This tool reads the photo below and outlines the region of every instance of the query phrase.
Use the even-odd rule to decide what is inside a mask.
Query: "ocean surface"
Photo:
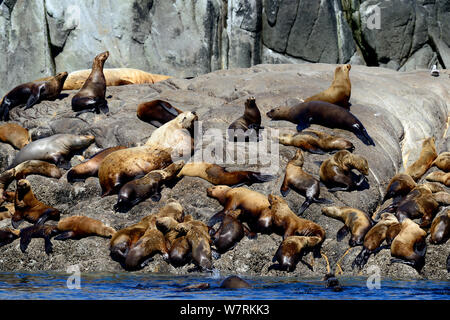
[[[1,272],[0,277],[0,300],[11,299],[91,300],[126,299],[138,300],[161,299],[211,299],[282,300],[292,299],[303,300],[354,300],[358,299],[367,300],[450,300],[450,281],[420,280],[399,280],[381,279],[379,289],[369,289],[367,285],[367,277],[339,277],[343,292],[335,292],[326,288],[324,282],[319,278],[304,279],[293,277],[241,277],[251,283],[252,289],[244,289],[228,290],[219,288],[221,282],[226,277],[218,274],[195,274],[184,276],[161,274],[111,273],[82,273],[79,279],[79,288],[75,288],[77,283],[70,274],[49,272],[37,273],[21,273]],[[183,291],[184,286],[208,282],[211,288],[202,290]]]

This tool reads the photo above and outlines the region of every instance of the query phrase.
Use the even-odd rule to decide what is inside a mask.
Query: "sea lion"
[[[381,203],[382,205],[386,201],[391,198],[403,197],[407,195],[412,189],[416,187],[416,183],[410,175],[405,173],[398,173],[391,179],[387,187],[385,195]]]
[[[373,223],[369,216],[364,212],[355,208],[347,207],[342,207],[332,206],[330,207],[324,207],[321,209],[322,213],[327,216],[344,222],[344,226],[338,230],[337,235],[337,241],[341,241],[348,233],[350,230],[351,236],[349,242],[350,247],[361,245],[363,245],[364,238],[367,233],[372,227]]]
[[[425,179],[428,181],[440,182],[441,183],[448,187],[450,187],[450,172],[445,173],[445,172],[440,171],[437,171],[430,173]]]
[[[159,99],[139,104],[137,108],[137,117],[143,121],[151,124],[158,128],[170,121],[176,118],[180,114],[184,112],[179,109],[174,107],[166,101],[160,100]]]
[[[177,177],[187,176],[194,177],[199,177],[215,185],[240,186],[244,184],[249,186],[255,183],[261,183],[270,181],[274,179],[274,175],[265,175],[258,172],[250,171],[236,171],[230,172],[225,168],[215,164],[204,162],[190,162],[185,165],[178,174]]]
[[[10,203],[3,207],[0,207],[0,221],[4,220],[5,219],[11,218],[14,213],[14,205]]]
[[[315,101],[323,101],[338,105],[344,108],[349,109],[351,104],[349,102],[351,94],[351,84],[349,76],[349,72],[351,69],[351,64],[346,64],[335,67],[335,69],[333,82],[329,88],[323,91],[304,100],[304,102]]]
[[[450,152],[444,152],[440,154],[439,154],[437,158],[433,161],[432,166],[436,166],[437,167],[445,172],[450,172]]]
[[[250,237],[254,237],[254,235],[238,220],[230,214],[226,214],[223,219],[221,224],[217,231],[213,232],[212,237],[213,242],[218,252],[222,254],[231,249],[235,247],[236,245],[246,234]]]
[[[111,153],[121,149],[125,149],[128,147],[120,146],[113,147],[107,148],[95,154],[86,161],[70,169],[67,174],[67,180],[70,184],[76,181],[83,181],[89,177],[94,177],[98,176],[98,171],[101,163],[105,157]]]
[[[367,261],[371,254],[374,254],[385,248],[389,247],[392,241],[400,230],[401,225],[397,219],[394,214],[388,213],[383,213],[380,220],[367,232],[364,238],[363,248],[355,259],[352,264],[352,270],[356,265],[360,270],[367,262]],[[387,246],[381,246],[381,245],[385,239],[387,243]],[[398,232],[392,232],[397,228]]]
[[[317,137],[313,136],[309,134],[299,134],[301,133],[293,134],[287,133],[281,134],[279,138],[279,142],[284,145],[290,146],[294,146],[302,149],[311,153],[321,154],[325,154],[325,152],[334,152],[337,150],[347,150],[353,152],[355,148],[353,144],[349,141],[343,138],[337,136],[333,136],[326,133],[315,130],[305,130],[302,132],[309,133],[314,133]]]
[[[160,192],[163,184],[171,180],[181,169],[184,165],[184,161],[181,160],[171,164],[164,169],[151,171],[143,177],[126,183],[120,189],[117,202],[114,206],[114,210],[123,212],[129,209],[135,205],[149,198],[155,202],[159,201],[161,197],[161,193]]]
[[[17,153],[11,165],[8,169],[15,167],[21,163],[28,160],[41,160],[50,162],[60,166],[67,167],[67,162],[75,151],[81,150],[87,147],[95,141],[95,136],[90,135],[56,134],[49,137],[40,139],[32,142],[28,144]]]
[[[17,230],[9,228],[4,228],[0,229],[0,247],[1,247],[10,243],[19,238],[20,234],[20,230]]]
[[[17,182],[14,205],[15,211],[11,221],[13,227],[16,228],[25,220],[31,223],[39,225],[44,223],[48,220],[54,220],[58,221],[60,218],[60,212],[59,210],[47,205],[36,199],[31,189],[31,185],[29,181],[25,179],[22,179]]]
[[[247,130],[253,130],[256,134],[257,140],[259,140],[259,131],[264,128],[261,125],[261,115],[255,101],[255,97],[251,96],[246,100],[245,105],[245,110],[243,115],[230,124],[228,128],[229,132],[231,129],[231,135],[235,141],[241,133],[247,138],[252,134]]]
[[[435,137],[431,137],[424,140],[422,144],[422,149],[418,159],[411,165],[406,168],[405,173],[410,175],[417,182],[426,172],[431,167],[433,162],[438,156],[435,145]]]
[[[33,225],[20,230],[20,248],[23,253],[25,253],[32,238],[44,238],[45,242],[45,251],[47,255],[51,254],[53,246],[51,242],[51,238],[59,233],[57,227],[53,225]]]
[[[59,235],[55,237],[55,240],[80,239],[85,237],[94,236],[106,237],[108,238],[112,236],[117,231],[110,227],[105,225],[100,221],[89,217],[83,216],[71,216],[62,219],[57,223],[57,228],[60,233]]]
[[[182,236],[177,238],[176,238],[172,245],[170,249],[169,256],[169,260],[172,265],[176,267],[179,267],[184,265],[191,261],[192,256],[191,253],[191,248],[189,243],[187,240],[186,236]]]
[[[324,276],[323,280],[325,283],[326,288],[331,289],[335,292],[340,292],[343,290],[339,282],[334,273],[328,273]]]
[[[77,116],[85,112],[95,112],[98,114],[102,112],[106,114],[109,112],[107,102],[105,98],[106,88],[106,80],[103,71],[104,64],[109,56],[109,51],[105,51],[97,55],[94,60],[92,66],[92,71],[80,90],[73,97],[71,102],[73,111],[77,112]]]
[[[401,223],[401,228],[399,233],[393,240],[391,244],[391,255],[398,259],[391,259],[391,263],[398,262],[406,264],[415,268],[419,273],[425,263],[426,243],[425,239],[427,235],[427,233],[419,227],[419,225],[406,217]]]
[[[0,141],[7,143],[11,145],[15,148],[20,150],[26,145],[31,142],[31,138],[27,129],[15,123],[7,123],[0,126]]]
[[[211,240],[208,227],[205,224],[201,223],[203,225],[199,226],[197,225],[192,227],[186,234],[186,239],[190,246],[191,247],[192,259],[197,268],[201,271],[211,271],[213,266],[212,261],[211,244]]]
[[[369,174],[369,168],[367,159],[361,156],[353,154],[346,150],[339,151],[330,158],[326,160],[321,164],[319,172],[320,180],[328,187],[330,192],[343,191],[350,191],[361,188],[367,180],[366,176]],[[361,174],[359,177],[350,170],[357,169]]]
[[[117,193],[124,184],[138,177],[141,177],[153,170],[162,169],[169,165],[172,161],[170,153],[165,150],[156,149],[152,147],[142,146],[118,150],[106,156],[100,164],[98,172],[99,181],[102,189],[102,197]]]
[[[246,288],[250,288],[251,286],[248,282],[237,276],[233,275],[228,277],[223,280],[220,286],[220,288],[225,289],[235,289]]]
[[[355,116],[347,110],[337,105],[321,101],[312,101],[308,102],[304,102],[292,107],[278,107],[267,112],[267,116],[273,120],[285,120],[297,124],[297,131],[301,131],[307,128],[312,124],[316,124],[331,128],[337,128],[347,130],[353,132],[364,144],[376,146],[374,142],[367,132],[365,128],[356,116]]]
[[[435,217],[432,222],[430,230],[430,243],[435,244],[440,244],[444,243],[449,239],[450,235],[450,209],[447,209],[444,213]]]
[[[320,195],[320,182],[302,169],[304,162],[302,151],[298,149],[295,155],[287,164],[285,176],[280,191],[284,197],[287,195],[291,188],[298,193],[305,197],[305,200],[296,215],[300,215],[309,207],[311,203],[331,203],[331,201],[319,197]]]
[[[37,103],[44,100],[51,100],[56,98],[60,93],[68,74],[67,72],[61,72],[45,81],[31,82],[19,85],[6,94],[3,99],[0,106],[0,121],[9,121],[9,111],[19,105],[27,104],[24,110],[31,108]]]

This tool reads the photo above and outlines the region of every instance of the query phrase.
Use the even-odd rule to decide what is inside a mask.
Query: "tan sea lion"
[[[85,237],[94,236],[106,237],[108,238],[115,234],[116,230],[110,227],[105,225],[100,221],[89,217],[83,216],[69,216],[71,217],[66,217],[60,220],[57,225],[57,228],[60,233],[59,235],[55,237],[55,240],[80,239]]]
[[[105,52],[98,54],[95,58],[92,65],[92,71],[80,90],[73,97],[71,102],[73,111],[77,112],[77,116],[85,112],[95,112],[99,114],[100,111],[106,114],[109,112],[107,102],[105,98],[106,90],[106,80],[103,71],[104,64],[109,56],[109,51],[105,51]]]
[[[445,172],[450,172],[450,152],[444,152],[440,154],[439,154],[437,158],[433,161],[432,166],[436,166],[437,167]]]
[[[288,162],[284,179],[280,191],[284,197],[287,195],[291,188],[298,193],[305,197],[305,200],[296,215],[300,215],[309,207],[311,203],[331,203],[331,201],[319,197],[320,195],[320,182],[302,169],[304,162],[303,155],[301,149],[298,149],[292,159]]]
[[[40,101],[56,99],[60,93],[68,74],[67,72],[61,72],[45,81],[31,82],[19,85],[5,95],[0,105],[0,121],[9,121],[9,113],[11,109],[23,104],[26,104],[25,110],[30,108]]]
[[[426,172],[431,167],[433,162],[438,156],[435,145],[435,137],[431,137],[424,140],[422,144],[422,149],[418,159],[411,165],[406,168],[405,173],[410,175],[417,182]]]
[[[184,112],[179,109],[174,107],[166,101],[161,100],[157,99],[159,100],[155,100],[139,104],[137,110],[137,117],[141,120],[149,123],[159,128],[166,123],[176,118],[180,114]]]
[[[333,82],[329,88],[323,91],[304,100],[304,102],[315,101],[319,100],[327,102],[338,105],[344,108],[349,109],[351,104],[349,102],[351,94],[351,84],[349,76],[349,73],[351,69],[351,64],[346,64],[335,67],[335,69]]]
[[[14,205],[10,203],[3,207],[0,207],[0,221],[6,219],[11,218],[14,213]]]
[[[344,108],[337,105],[321,101],[312,101],[301,103],[292,107],[281,106],[271,110],[265,114],[273,120],[285,120],[297,124],[297,131],[301,131],[307,128],[312,124],[316,124],[331,128],[337,128],[347,130],[353,132],[364,144],[376,146],[374,142],[367,132],[363,125],[358,119],[358,118]]]
[[[231,135],[235,140],[241,135],[247,139],[252,133],[253,130],[257,141],[259,138],[259,131],[264,128],[261,125],[261,115],[255,101],[255,97],[251,96],[246,100],[245,105],[245,110],[243,115],[230,124],[228,128],[229,132],[231,129]]]
[[[432,181],[439,182],[443,184],[448,187],[450,187],[450,172],[445,173],[445,172],[440,171],[436,171],[431,173],[425,178],[427,181]]]
[[[435,244],[440,244],[444,243],[449,239],[450,235],[450,209],[447,209],[444,213],[437,216],[433,219],[432,224],[430,230],[430,243]]]
[[[27,129],[15,123],[7,123],[0,126],[0,141],[11,144],[15,148],[20,150],[26,145],[31,142],[31,138]]]
[[[67,180],[71,183],[77,181],[83,181],[89,177],[94,177],[98,176],[98,171],[100,164],[106,156],[115,151],[128,148],[123,146],[113,147],[107,148],[95,154],[86,161],[70,169],[67,174]]]

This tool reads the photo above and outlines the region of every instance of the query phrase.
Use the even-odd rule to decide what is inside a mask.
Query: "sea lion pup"
[[[349,76],[349,72],[351,69],[351,64],[344,64],[346,65],[337,66],[334,73],[334,78],[332,83],[330,87],[323,91],[304,100],[304,102],[315,101],[323,101],[338,105],[349,110],[350,106],[349,102],[351,94],[351,84]]]
[[[435,137],[431,137],[424,140],[422,144],[422,149],[418,159],[411,165],[405,169],[405,173],[410,175],[416,182],[425,174],[432,165],[433,162],[438,156],[435,145]]]
[[[67,174],[67,180],[70,184],[76,181],[83,181],[89,177],[94,177],[98,176],[98,171],[101,163],[105,157],[111,153],[121,149],[125,149],[128,147],[120,146],[115,146],[117,147],[112,147],[104,149],[90,157],[89,160],[85,161],[70,169]]]
[[[437,216],[433,219],[432,224],[430,230],[430,243],[435,244],[440,244],[444,243],[449,239],[450,235],[450,209],[447,209],[444,213]]]
[[[440,171],[436,171],[431,173],[425,178],[427,181],[432,181],[441,183],[448,187],[450,187],[450,172],[445,173],[445,172]]]
[[[391,263],[398,262],[413,266],[419,273],[425,262],[426,247],[426,243],[425,239],[428,234],[420,228],[418,224],[407,218],[405,218],[401,223],[401,228],[399,233],[393,240],[391,244],[391,255],[398,259],[391,259]]]
[[[231,133],[233,140],[236,140],[241,133],[247,140],[251,134],[247,130],[254,130],[256,133],[257,140],[259,140],[259,131],[264,128],[261,125],[261,115],[255,101],[255,97],[251,96],[246,100],[245,105],[245,110],[243,115],[230,124],[228,128],[229,132],[231,129]]]
[[[411,176],[405,173],[398,173],[391,179],[387,187],[385,195],[381,203],[382,204],[389,199],[392,198],[396,199],[397,198],[406,196],[412,189],[416,187],[416,183]]]
[[[300,215],[309,207],[311,203],[333,203],[326,199],[320,198],[320,182],[302,169],[304,162],[302,151],[299,148],[292,159],[288,162],[284,179],[280,191],[284,197],[287,195],[291,188],[298,193],[305,197],[305,200],[296,215]]]
[[[385,248],[389,247],[393,239],[399,231],[401,225],[397,219],[394,214],[388,213],[383,213],[380,220],[367,232],[364,238],[363,248],[355,259],[352,264],[352,269],[356,266],[361,270],[366,263],[372,253],[374,254]],[[381,245],[385,239],[388,245],[385,246],[381,246]],[[397,228],[397,232],[394,232],[395,228]]]
[[[95,136],[90,135],[56,134],[49,137],[33,141],[20,150],[16,155],[11,165],[8,169],[12,168],[28,160],[41,160],[50,162],[60,166],[67,167],[68,163],[67,162],[72,154],[87,147],[95,141]]]
[[[20,230],[17,230],[9,228],[3,228],[1,229],[0,230],[0,247],[1,247],[13,242],[14,240],[19,238],[20,234]]]
[[[225,289],[235,289],[246,288],[250,288],[251,286],[249,283],[238,276],[233,275],[228,277],[223,280],[220,286],[220,288]]]
[[[302,149],[309,152],[319,154],[325,154],[325,152],[334,152],[338,150],[347,150],[351,152],[355,149],[354,145],[349,141],[343,138],[336,136],[330,135],[326,133],[315,130],[304,130],[303,133],[312,133],[318,137],[316,137],[309,134],[299,134],[301,133],[293,134],[287,133],[281,134],[279,138],[279,142],[284,145],[291,145]]]
[[[34,225],[24,228],[20,230],[20,248],[23,253],[25,253],[32,238],[44,238],[45,242],[45,251],[47,255],[51,254],[53,246],[51,242],[51,238],[59,233],[57,227],[53,225],[47,225],[41,224],[43,225]]]
[[[26,145],[31,142],[31,138],[27,129],[15,123],[7,123],[0,126],[0,141],[7,143],[11,145],[15,148],[20,150]]]
[[[330,158],[326,160],[321,164],[319,172],[320,180],[329,188],[328,192],[345,191],[351,191],[363,186],[363,183],[367,183],[367,176],[369,172],[369,168],[367,159],[361,156],[353,154],[346,150],[339,151]],[[359,177],[354,173],[353,174],[352,169],[358,170],[361,174]]]
[[[297,131],[301,131],[307,128],[312,124],[316,124],[331,128],[337,128],[347,130],[353,132],[364,144],[376,146],[375,144],[358,118],[344,108],[337,105],[321,101],[311,101],[309,102],[301,103],[295,106],[291,107],[284,106],[278,107],[267,112],[267,116],[273,120],[285,120],[297,124]]]
[[[437,167],[445,172],[450,172],[450,152],[444,152],[440,154],[439,154],[437,158],[433,161],[432,166],[436,166]]]
[[[59,210],[45,204],[36,199],[31,189],[31,185],[29,181],[25,179],[22,179],[17,182],[14,205],[15,211],[11,221],[13,227],[16,228],[25,220],[31,223],[40,225],[44,223],[48,220],[53,220],[58,221],[60,218],[60,212]]]
[[[146,146],[118,150],[107,155],[101,163],[98,172],[99,181],[102,189],[102,197],[117,193],[124,184],[138,177],[141,177],[153,170],[163,169],[172,163],[171,153],[167,151]]]
[[[40,101],[55,99],[60,93],[68,74],[67,72],[61,72],[53,77],[49,77],[47,81],[31,82],[19,85],[6,94],[1,103],[0,108],[0,121],[9,121],[9,114],[10,110],[20,105],[26,104],[25,110],[30,108]]]
[[[155,202],[159,201],[161,197],[161,193],[160,192],[163,184],[171,180],[184,165],[184,160],[179,161],[171,164],[163,170],[154,170],[150,172],[143,177],[126,183],[119,191],[117,203],[113,206],[116,211],[124,212],[137,204],[149,198]]]
[[[99,114],[101,110],[106,115],[109,111],[105,97],[106,89],[106,82],[103,70],[104,64],[109,56],[109,51],[105,51],[105,52],[98,54],[95,58],[92,65],[92,71],[80,90],[72,99],[72,110],[79,113],[75,114],[77,116],[85,112],[95,112]]]
[[[112,236],[117,231],[109,226],[104,225],[101,221],[91,218],[84,216],[71,216],[62,219],[57,223],[57,228],[60,233],[59,235],[55,237],[55,240],[80,239],[85,237],[94,236],[106,237],[108,238]]]
[[[230,172],[225,168],[216,164],[204,162],[190,162],[185,165],[178,174],[177,177],[189,176],[192,177],[199,177],[215,185],[240,186],[244,184],[249,186],[255,183],[261,183],[270,181],[276,178],[272,175],[265,175],[258,172],[250,171],[236,171]]]
[[[137,117],[143,121],[151,124],[158,128],[164,124],[176,118],[180,114],[184,112],[179,109],[174,107],[166,101],[161,100],[157,99],[159,100],[155,100],[139,104],[137,108]]]
[[[363,245],[364,238],[366,234],[371,228],[373,226],[373,222],[367,214],[360,210],[354,208],[348,207],[341,207],[331,206],[329,207],[323,207],[321,211],[325,215],[332,218],[337,219],[344,222],[344,226],[338,230],[337,235],[337,241],[341,241],[348,233],[350,230],[351,236],[349,242],[350,247],[361,245]]]

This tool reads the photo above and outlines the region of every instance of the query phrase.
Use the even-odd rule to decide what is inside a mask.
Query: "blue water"
[[[186,276],[180,276],[160,274],[100,273],[81,274],[80,289],[67,289],[67,280],[70,275],[63,273],[8,273],[2,272],[0,276],[0,299],[103,299],[131,299],[136,300],[159,299],[216,299],[281,300],[291,299],[308,300],[332,299],[395,300],[415,299],[426,300],[450,300],[450,281],[415,280],[405,281],[382,279],[380,284],[382,288],[368,290],[365,277],[339,277],[343,292],[334,292],[325,288],[324,283],[320,278],[306,279],[291,277],[242,277],[252,285],[252,289],[224,290],[218,288],[221,282],[226,276],[194,274]],[[209,283],[211,288],[204,290],[186,291],[180,290],[185,286],[205,282]]]

